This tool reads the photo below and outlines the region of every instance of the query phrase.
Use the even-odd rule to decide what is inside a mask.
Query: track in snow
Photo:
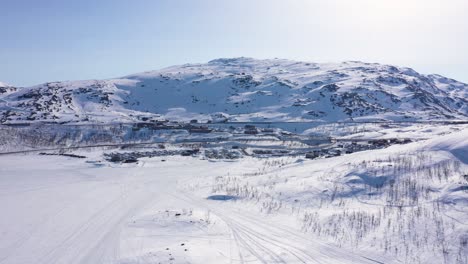
[[[207,242],[199,245],[210,247],[218,253],[219,257],[201,255],[188,259],[197,263],[377,263],[369,259],[320,242],[311,240],[299,231],[270,222],[266,218],[249,211],[230,210],[223,202],[205,200],[180,191],[176,186],[196,175],[209,175],[223,169],[227,164],[205,162],[182,158],[175,158],[165,163],[142,163],[136,166],[114,168],[110,167],[97,168],[78,160],[59,157],[29,155],[25,156],[15,155],[0,159],[0,208],[3,216],[0,222],[0,264],[48,264],[61,263],[65,264],[92,263],[152,263],[165,260],[158,255],[153,257],[138,255],[152,245],[146,245],[143,240],[133,247],[125,247],[126,233],[122,233],[137,216],[146,211],[165,210],[169,208],[194,208],[211,212],[224,222],[227,229],[224,236],[213,237],[209,234],[193,235],[193,239]],[[190,239],[192,234],[181,231],[168,237],[160,235],[142,234],[157,242],[171,241],[179,237]],[[121,260],[128,259],[128,255],[133,255],[130,262]],[[230,248],[223,248],[221,243],[227,243]],[[211,257],[209,262],[203,257]],[[206,252],[212,253],[208,247]]]

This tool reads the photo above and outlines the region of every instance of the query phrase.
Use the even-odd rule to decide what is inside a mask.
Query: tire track
[[[283,242],[273,238],[267,234],[258,232],[247,227],[240,222],[226,215],[229,214],[222,212],[217,209],[210,206],[203,202],[191,197],[185,193],[183,194],[185,198],[178,195],[173,195],[178,198],[201,207],[206,208],[213,212],[228,225],[232,232],[236,234],[237,242],[243,246],[262,263],[287,263],[288,261],[274,251],[279,249],[292,257],[301,263],[318,263],[313,256],[305,253],[295,248],[291,249],[291,246],[289,246]],[[262,252],[269,256],[272,261],[266,261],[264,257],[260,254]],[[267,246],[273,246],[273,249]]]
[[[375,260],[349,252],[344,249],[334,247],[326,243],[319,241],[313,241],[296,231],[286,227],[278,225],[273,226],[261,219],[250,216],[251,212],[239,213],[229,209],[215,207],[185,192],[180,192],[176,197],[201,207],[208,209],[219,216],[231,229],[235,231],[242,241],[238,242],[242,245],[246,243],[250,250],[256,251],[256,257],[263,263],[264,259],[257,255],[263,252],[279,263],[286,263],[287,261],[276,253],[275,250],[280,250],[289,255],[291,259],[294,259],[300,263],[330,263],[328,264],[343,263],[375,263]],[[307,250],[303,247],[296,246],[297,244],[308,245]],[[280,239],[284,237],[284,241]]]

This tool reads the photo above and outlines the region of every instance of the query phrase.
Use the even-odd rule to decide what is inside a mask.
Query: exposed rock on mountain
[[[16,88],[0,83],[0,123],[48,121],[61,122],[117,122],[164,119],[187,121],[193,119],[201,121],[305,121],[312,120],[333,121],[356,120],[427,120],[466,119],[468,115],[468,85],[439,75],[422,75],[409,68],[359,62],[345,62],[337,64],[320,64],[277,59],[271,60],[257,60],[248,58],[215,59],[205,64],[189,64],[132,75],[117,79],[49,83],[25,88]]]

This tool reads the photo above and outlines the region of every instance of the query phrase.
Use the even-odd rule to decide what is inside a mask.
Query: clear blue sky
[[[412,67],[423,73],[439,73],[468,83],[468,1],[464,0],[223,0],[7,0],[0,0],[0,81],[21,86],[32,85],[48,81],[109,78],[190,62],[205,62],[215,58],[245,56],[259,58],[272,58],[276,57],[317,62],[335,62],[347,60],[358,60],[393,64]]]

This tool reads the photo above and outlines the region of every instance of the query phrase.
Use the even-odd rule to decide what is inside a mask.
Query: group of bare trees
[[[342,246],[356,248],[366,245],[396,257],[406,263],[426,263],[428,256],[446,263],[468,263],[468,230],[464,223],[466,214],[460,213],[464,207],[457,208],[451,199],[452,195],[468,192],[468,181],[464,178],[468,173],[468,167],[456,159],[426,151],[420,152],[396,153],[385,157],[364,159],[358,162],[349,162],[323,172],[313,174],[314,180],[320,181],[328,192],[319,192],[305,180],[298,184],[297,180],[290,182],[288,173],[281,173],[282,169],[294,161],[282,158],[263,160],[256,170],[252,170],[241,175],[216,177],[211,191],[215,193],[224,193],[241,197],[246,201],[257,204],[260,211],[267,213],[285,213],[296,216],[304,231],[334,242]],[[314,196],[302,201],[291,199],[291,194],[285,196],[282,190],[287,189],[299,192],[315,192]],[[348,180],[356,176],[360,177],[359,181]]]

